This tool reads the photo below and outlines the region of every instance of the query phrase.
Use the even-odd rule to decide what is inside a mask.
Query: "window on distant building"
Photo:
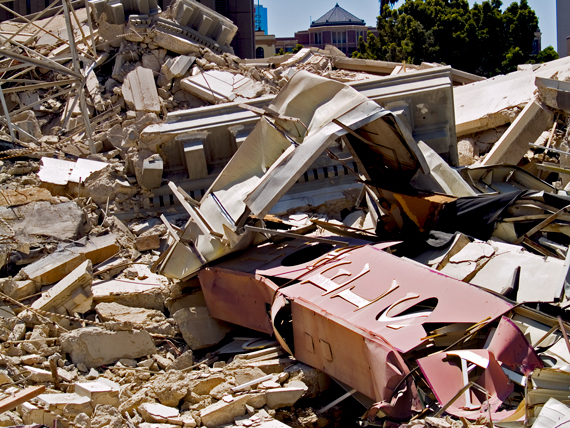
[[[366,40],[365,36],[364,31],[356,31],[356,40],[358,41],[360,37],[363,37],[364,40],[366,41]]]
[[[257,47],[256,52],[256,58],[264,58],[264,49],[261,47]]]
[[[315,39],[314,44],[316,44],[318,45],[322,44],[322,33],[318,32],[319,33],[314,33],[314,37]]]
[[[344,31],[336,31],[338,32],[333,32],[333,44],[346,44],[346,32]]]

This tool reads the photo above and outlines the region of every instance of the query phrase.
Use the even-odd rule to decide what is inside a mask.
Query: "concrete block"
[[[28,402],[19,405],[17,409],[22,418],[23,422],[27,425],[38,424],[44,425],[53,426],[53,420],[50,425],[49,421],[45,421],[44,418],[45,411],[39,408]],[[55,417],[52,418],[55,420]]]
[[[189,179],[192,180],[208,177],[208,171],[203,142],[199,141],[197,142],[190,142],[184,143],[184,153]]]
[[[155,154],[143,160],[142,175],[142,179],[140,185],[147,189],[151,189],[155,188],[160,187],[162,179],[164,164],[162,159],[159,154]]]
[[[126,23],[125,17],[125,13],[123,5],[119,0],[115,2],[107,2],[105,5],[105,11],[107,15],[107,19],[109,23],[113,24],[117,24],[121,25]]]
[[[40,286],[35,282],[31,280],[25,280],[23,281],[8,281],[3,284],[3,292],[9,296],[17,300],[21,300],[26,297],[38,293],[40,290]]]
[[[93,281],[92,270],[92,261],[86,260],[79,266],[62,280],[55,285],[32,304],[32,309],[38,309],[50,312],[60,313],[66,315],[76,313],[84,313],[91,309],[92,302],[91,285]]]
[[[145,236],[140,236],[136,238],[135,244],[138,251],[146,251],[160,248],[160,235],[143,235]]]
[[[94,407],[88,397],[80,396],[74,393],[63,393],[59,394],[42,394],[37,397],[38,402],[44,405],[51,411],[59,415],[72,419],[80,413],[84,413],[89,416],[93,414]],[[44,415],[44,421],[45,419],[47,415]]]
[[[128,107],[135,110],[148,112],[161,113],[160,102],[153,73],[150,69],[142,67],[138,67],[126,75],[122,88],[123,96]]]
[[[61,346],[63,351],[69,354],[74,364],[82,363],[89,368],[115,363],[122,358],[138,358],[156,353],[157,349],[154,344],[148,332],[144,331],[109,331],[98,328],[81,328],[65,334],[61,336]]]
[[[52,376],[50,371],[45,370],[30,366],[24,366],[24,369],[30,372],[29,379],[37,383],[41,383],[50,382],[52,381]]]
[[[178,36],[156,29],[154,37],[154,42],[161,47],[172,51],[181,55],[195,54],[199,54],[201,45],[185,38]]]
[[[119,394],[120,390],[120,386],[110,381],[105,383],[98,381],[96,382],[79,383],[75,384],[75,394],[85,397],[88,397],[91,401],[94,407],[98,405],[110,405],[114,407],[119,407],[120,403]],[[110,385],[109,383],[113,384],[115,385]]]
[[[184,339],[191,349],[194,350],[205,348],[212,346],[220,342],[230,330],[226,324],[210,316],[207,307],[192,307],[178,310],[173,316],[181,332]]]
[[[161,69],[161,65],[157,57],[151,54],[147,54],[149,55],[143,55],[142,58],[142,66],[151,70],[154,72],[159,73]]]

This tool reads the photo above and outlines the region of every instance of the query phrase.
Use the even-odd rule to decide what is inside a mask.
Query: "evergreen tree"
[[[515,1],[503,11],[501,0],[486,0],[470,8],[467,0],[407,0],[398,9],[390,8],[391,1],[386,2],[378,19],[378,38],[368,35],[368,42],[359,39],[359,50],[352,55],[356,57],[419,64],[423,62],[434,62],[452,65],[456,68],[488,77],[514,70],[519,63],[534,62],[538,59],[532,56],[532,48],[535,32],[538,27],[538,18],[526,0]],[[547,51],[541,58],[549,58]]]

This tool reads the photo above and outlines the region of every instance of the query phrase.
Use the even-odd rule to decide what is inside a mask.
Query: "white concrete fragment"
[[[248,98],[255,98],[259,96],[264,92],[264,88],[260,83],[240,74],[235,74],[224,71],[211,70],[183,79],[180,84],[184,90],[204,100],[212,103],[232,101],[239,97]]]
[[[275,409],[283,407],[289,407],[294,405],[304,394],[307,390],[307,387],[287,387],[285,388],[280,388],[270,389],[266,391],[267,406],[272,409]]]
[[[105,381],[101,381],[82,383],[75,383],[75,393],[81,396],[88,397],[92,402],[94,407],[98,405],[110,405],[116,407],[120,405],[119,393],[120,391],[120,385],[106,379]]]
[[[179,411],[177,408],[171,407],[156,403],[142,403],[138,408],[141,415],[146,422],[165,422],[170,419],[175,418],[179,416]]]
[[[32,304],[32,308],[52,312],[64,314],[83,313],[91,309],[92,302],[91,285],[93,281],[92,270],[92,261],[86,260],[62,280],[55,285]]]
[[[170,58],[162,65],[161,70],[167,80],[171,80],[177,77],[182,77],[190,68],[194,62],[196,58],[192,56],[182,55],[175,58]]]
[[[202,424],[209,428],[232,422],[235,417],[244,415],[246,412],[246,404],[252,396],[252,394],[247,394],[237,397],[227,396],[228,400],[221,400],[205,408],[200,411],[200,417],[202,421]]]
[[[122,88],[123,96],[129,108],[140,111],[159,113],[161,111],[159,98],[152,70],[142,67],[138,67],[128,74],[125,78]]]

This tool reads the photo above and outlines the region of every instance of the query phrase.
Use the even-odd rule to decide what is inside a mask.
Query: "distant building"
[[[262,31],[256,31],[255,36],[256,47],[255,54],[255,58],[268,58],[274,56],[276,53],[276,45],[275,47],[276,40],[275,35],[267,35]]]
[[[557,30],[557,51],[560,57],[564,57],[568,55],[567,39],[570,35],[570,0],[556,0],[556,8]]]
[[[276,38],[276,48],[278,52],[281,48],[286,52],[290,52],[298,43],[306,47],[315,47],[323,49],[327,45],[333,45],[344,53],[349,56],[357,50],[359,37],[362,36],[367,42],[367,34],[369,30],[378,35],[376,27],[367,27],[365,21],[353,15],[341,7],[337,3],[334,8],[312,23],[308,30],[300,31],[295,33],[294,37],[280,38]]]
[[[268,35],[268,25],[267,12],[267,8],[260,5],[255,5],[255,32],[263,31],[265,35]]]

